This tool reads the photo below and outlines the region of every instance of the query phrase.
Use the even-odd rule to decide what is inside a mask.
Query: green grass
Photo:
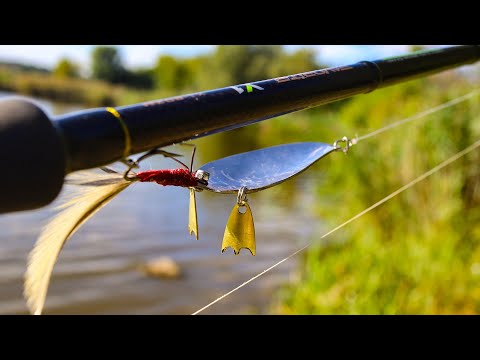
[[[319,229],[311,240],[313,244],[302,256],[301,263],[292,281],[281,288],[272,302],[270,312],[284,314],[411,314],[480,313],[480,151],[476,150],[323,240],[318,239],[325,231],[338,225],[474,142],[480,138],[480,104],[477,97],[461,104],[362,142],[352,148],[348,155],[334,154],[323,160],[322,170],[326,173],[317,181],[316,192]],[[355,98],[341,106],[336,112],[323,114],[320,127],[320,113],[304,120],[306,128],[315,129],[303,137],[329,141],[346,135],[363,134],[469,92],[473,89],[472,85],[450,73],[424,80],[411,82]],[[297,139],[303,135],[291,127],[290,136]]]

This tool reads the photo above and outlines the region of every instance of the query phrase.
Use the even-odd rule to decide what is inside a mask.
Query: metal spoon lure
[[[247,248],[254,256],[256,251],[255,233],[252,213],[247,201],[247,194],[266,189],[282,183],[301,173],[316,162],[333,151],[342,151],[347,154],[349,147],[357,143],[345,137],[331,145],[325,143],[313,142],[290,143],[242,153],[216,160],[203,165],[197,172],[203,172],[209,175],[207,184],[200,184],[197,188],[217,193],[229,194],[237,193],[237,202],[232,210],[225,229],[222,245],[222,252],[231,246],[237,256],[242,248]]]

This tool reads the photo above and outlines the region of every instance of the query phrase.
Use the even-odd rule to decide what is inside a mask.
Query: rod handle
[[[34,209],[47,205],[54,200],[61,190],[66,172],[65,151],[62,139],[54,124],[40,107],[32,102],[20,97],[12,97],[0,101],[0,156],[2,168],[0,194],[0,213]]]

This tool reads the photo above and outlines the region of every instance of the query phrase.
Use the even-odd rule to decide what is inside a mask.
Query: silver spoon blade
[[[208,186],[202,186],[203,189],[218,193],[237,193],[242,186],[246,187],[249,193],[254,192],[268,188],[283,182],[305,170],[314,163],[336,149],[329,144],[314,142],[302,142],[300,143],[293,143],[270,147],[238,154],[213,161],[204,165],[199,169],[209,173]]]

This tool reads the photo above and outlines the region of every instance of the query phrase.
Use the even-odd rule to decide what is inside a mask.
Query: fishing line
[[[469,93],[441,104],[432,108],[428,109],[406,118],[393,123],[362,136],[356,138],[356,139],[351,140],[357,142],[372,137],[379,134],[403,124],[419,119],[428,115],[445,109],[460,103],[477,95],[480,93],[480,89],[475,89]]]
[[[410,182],[359,213],[333,229],[321,236],[320,240],[326,237],[367,213],[406,190],[433,174],[480,146],[480,140],[477,140],[476,142],[441,163],[418,177]],[[233,293],[276,267],[309,247],[313,242],[312,240],[301,248],[251,278],[227,293],[221,296],[195,312],[191,315],[196,315],[205,310],[214,304],[225,298]],[[451,101],[449,101],[450,105],[446,106],[447,103],[443,104],[443,108],[454,105]],[[457,101],[462,101],[466,99],[458,98]],[[373,136],[371,133],[366,136]]]

